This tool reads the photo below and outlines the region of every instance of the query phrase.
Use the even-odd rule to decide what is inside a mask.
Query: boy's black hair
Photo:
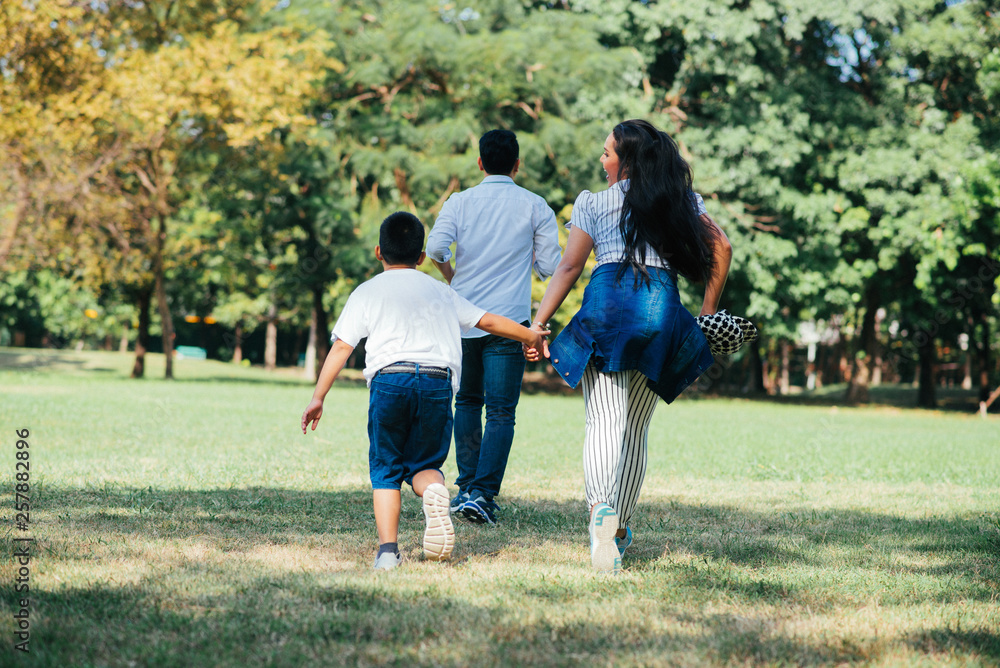
[[[512,171],[519,156],[519,146],[514,132],[507,130],[490,130],[482,136],[479,142],[480,157],[483,163],[483,168],[488,175],[508,175]]]
[[[390,215],[383,220],[380,229],[379,244],[383,260],[392,265],[402,265],[415,266],[419,260],[423,249],[424,241],[424,228],[419,219],[411,213],[400,211]]]

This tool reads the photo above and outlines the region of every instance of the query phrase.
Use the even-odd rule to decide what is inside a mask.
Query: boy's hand
[[[523,344],[523,352],[526,360],[534,362],[539,360],[542,355],[548,359],[549,354],[546,336],[551,333],[550,330],[544,329],[539,325],[533,323],[529,331],[532,336],[532,341]]]
[[[543,357],[547,359],[550,357],[547,340],[543,340],[540,348],[530,348],[526,346],[522,350],[527,361],[534,362],[539,361]]]
[[[303,414],[301,420],[301,428],[304,435],[307,431],[307,425],[312,421],[312,430],[315,430],[323,412],[323,401],[313,398]]]

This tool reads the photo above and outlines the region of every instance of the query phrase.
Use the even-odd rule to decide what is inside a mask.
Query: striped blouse
[[[611,186],[606,190],[595,193],[587,190],[582,191],[575,201],[571,218],[567,226],[576,226],[582,231],[587,233],[594,241],[594,249],[597,265],[620,262],[624,256],[625,246],[619,227],[619,220],[624,200],[624,193],[629,181],[625,179]],[[669,268],[651,249],[647,253],[645,265]],[[699,216],[707,212],[700,194],[692,192],[692,200]]]

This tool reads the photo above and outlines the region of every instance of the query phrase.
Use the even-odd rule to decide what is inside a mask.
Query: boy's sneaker
[[[482,495],[477,495],[476,498],[468,500],[461,506],[460,510],[463,516],[466,520],[475,524],[496,524],[496,514],[499,510],[499,506],[491,500],[486,498]]]
[[[616,535],[615,538],[615,542],[620,555],[623,556],[625,551],[632,543],[633,538],[631,529],[626,525],[626,533],[625,537],[621,538]]]
[[[618,573],[621,568],[621,555],[615,540],[615,535],[618,529],[618,517],[615,511],[606,503],[601,503],[595,507],[590,523],[590,532],[592,565],[597,572],[608,573]]]
[[[450,508],[450,512],[453,514],[460,511],[462,505],[470,499],[470,496],[469,492],[462,492],[460,491],[458,495],[451,500]]]
[[[401,554],[397,552],[385,552],[377,557],[374,563],[374,570],[391,570],[397,568],[400,564],[402,560]]]
[[[446,487],[439,483],[433,483],[426,488],[423,495],[423,509],[426,524],[423,539],[423,546],[425,558],[438,561],[445,560],[451,556],[455,542],[455,536],[454,527],[450,517],[450,498]]]

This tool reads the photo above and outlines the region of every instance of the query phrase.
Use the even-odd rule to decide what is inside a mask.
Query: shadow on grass
[[[970,654],[994,659],[990,663],[996,665],[1000,659],[1000,633],[993,631],[964,631],[960,629],[943,628],[925,632],[914,635],[909,638],[909,643],[918,651],[929,654]]]
[[[806,640],[791,635],[766,618],[728,614],[692,615],[665,610],[656,613],[672,626],[697,630],[696,640],[687,631],[665,632],[649,621],[636,620],[625,630],[611,618],[593,616],[575,621],[521,613],[545,603],[540,596],[517,592],[516,602],[474,603],[457,600],[430,587],[415,590],[399,572],[350,581],[321,574],[292,574],[239,580],[231,593],[199,590],[197,584],[177,590],[165,586],[158,574],[122,588],[103,583],[34,593],[32,612],[32,666],[84,665],[181,667],[196,666],[241,666],[384,665],[411,666],[592,665],[841,665],[899,656],[900,646],[929,658],[945,654],[956,659],[1000,659],[1000,637],[995,632],[935,629],[898,639],[876,636]],[[16,609],[10,587],[0,592],[0,608]]]
[[[134,355],[100,351],[89,351],[81,353],[54,350],[14,349],[0,349],[0,371],[85,375],[91,372],[97,372],[103,380],[115,376],[123,380],[129,380],[134,359]],[[259,367],[249,368],[216,360],[175,360],[173,383],[221,383],[259,385],[291,385],[312,386],[315,382],[304,377],[302,371],[284,367],[270,373]],[[163,381],[163,355],[149,353],[145,377],[140,381]],[[347,369],[337,379],[338,386],[366,387],[366,382],[360,370]]]
[[[216,375],[207,375],[195,377],[176,377],[172,382],[183,383],[226,383],[268,385],[295,385],[312,387],[315,383],[308,379],[299,376],[274,374],[274,376],[268,377],[255,376],[251,377]],[[336,387],[350,387],[367,388],[367,383],[362,375],[342,374],[336,380]]]
[[[756,393],[741,395],[706,393],[687,393],[686,398],[739,398],[783,405],[826,406],[847,406],[845,399],[848,384],[840,383],[815,390],[786,395],[772,395],[764,393]],[[910,384],[884,384],[870,388],[870,402],[864,406],[906,409],[924,409],[918,402],[918,389]],[[935,410],[973,414],[979,410],[979,396],[978,389],[944,388],[935,388],[937,403]],[[993,406],[990,412],[996,412],[999,407]]]
[[[0,351],[0,370],[17,371],[51,371],[55,372],[80,371],[103,373],[115,373],[120,370],[113,365],[99,364],[95,365],[92,359],[71,353],[63,353],[51,351],[41,354],[6,351]]]
[[[103,351],[76,352],[50,349],[2,348],[0,352],[0,371],[55,372],[83,373],[94,371],[103,374],[115,374],[124,379],[130,375],[134,355]],[[175,382],[194,383],[242,383],[260,385],[312,385],[311,380],[301,377],[301,372],[286,366],[270,373],[258,367],[246,368],[216,360],[178,360],[174,361]],[[695,386],[682,394],[679,400],[684,401],[729,398],[778,404],[814,406],[843,406],[847,384],[841,383],[793,395],[743,394],[700,392]],[[524,395],[578,396],[582,394],[582,387],[571,388],[556,374],[541,370],[540,365],[524,374],[521,390]],[[909,384],[884,384],[870,388],[871,406],[918,410],[917,389]],[[978,389],[936,388],[939,410],[972,414],[978,411]],[[147,356],[147,380],[162,380],[163,354],[151,353]],[[337,385],[361,387],[366,385],[360,370],[347,370],[338,378]],[[996,402],[989,410],[993,413],[1000,413],[1000,402]]]
[[[791,566],[838,572],[849,568],[876,576],[897,577],[908,575],[939,579],[942,586],[911,595],[910,602],[996,601],[1000,579],[1000,525],[986,517],[972,518],[932,517],[916,519],[851,509],[810,509],[756,512],[728,506],[640,502],[632,523],[636,539],[623,560],[624,567],[637,573],[672,568],[691,586],[725,587],[749,601],[795,600],[800,594],[793,585],[752,575]],[[234,544],[288,542],[304,536],[348,537],[369,542],[372,553],[376,546],[371,495],[369,488],[309,491],[257,487],[216,490],[169,490],[107,486],[88,489],[45,488],[38,507],[59,508],[75,530],[99,534],[168,536],[179,539],[197,538],[226,551]],[[581,503],[543,500],[529,502],[515,497],[506,499],[496,527],[468,527],[474,548],[458,544],[457,559],[493,557],[511,545],[531,545],[543,541],[585,546],[587,539],[586,518]],[[404,487],[401,530],[411,542],[422,532],[423,518],[419,500]],[[699,571],[698,564],[713,566]]]
[[[532,570],[483,578],[478,567],[462,572],[468,559],[504,566],[506,548],[550,542],[585,547],[587,528],[582,503],[507,498],[499,525],[473,528],[455,563],[376,574],[369,571],[375,543],[370,489],[364,488],[306,491],[261,487],[209,490],[106,487],[83,489],[47,487],[35,501],[39,508],[57,509],[39,533],[38,560],[48,564],[143,563],[138,575],[118,586],[99,581],[32,590],[32,657],[34,665],[228,665],[497,665],[560,665],[620,662],[638,665],[747,664],[817,665],[872,661],[901,651],[989,660],[1000,658],[1000,638],[993,631],[938,628],[903,637],[799,638],[783,631],[758,605],[817,611],[856,608],[870,597],[902,606],[996,601],[1000,539],[989,525],[975,519],[933,518],[914,519],[843,509],[751,512],[729,506],[641,502],[634,519],[635,541],[624,560],[623,578],[536,577]],[[593,605],[628,595],[651,609],[628,630],[598,613],[569,619],[526,611]],[[283,565],[262,577],[248,555],[275,545],[310,554],[337,553],[337,567]],[[475,578],[495,594],[460,600],[438,590],[440,578]],[[412,559],[423,523],[418,501],[406,495],[401,528]],[[714,591],[743,607],[747,615],[698,612],[699,605],[679,605],[676,600],[710,600]],[[936,582],[895,596],[885,593],[882,583],[911,574]],[[12,587],[0,588],[0,614],[9,620],[18,603]],[[213,548],[212,555],[176,554],[187,541]],[[820,581],[792,577],[791,570],[812,569]],[[664,632],[660,620],[696,633]],[[929,553],[938,556],[935,566],[919,566]],[[660,591],[671,593],[673,603],[659,604]],[[539,553],[539,572],[549,567],[545,553]]]
[[[876,595],[887,603],[951,603],[963,600],[995,602],[1000,591],[1000,526],[987,518],[934,517],[915,519],[859,510],[839,509],[795,509],[763,514],[728,506],[640,502],[632,522],[635,540],[623,558],[623,567],[638,574],[673,569],[679,581],[693,588],[723,589],[745,602],[797,603],[821,608],[836,605],[859,593],[850,581],[836,581],[848,570],[863,589],[883,577],[893,579],[907,576],[934,579],[937,585],[896,594],[892,588]],[[586,544],[588,528],[581,504],[541,502],[533,506],[512,500],[519,527],[551,540]],[[832,574],[818,597],[814,586],[789,583],[773,576],[774,569],[805,568]]]
[[[394,574],[374,577],[369,583],[338,583],[322,576],[294,575],[248,581],[236,595],[164,592],[154,579],[123,588],[100,584],[84,588],[66,588],[38,595],[31,634],[31,662],[33,666],[56,667],[75,665],[184,667],[197,666],[321,666],[390,665],[397,666],[604,665],[617,660],[639,665],[690,665],[693,656],[717,659],[710,664],[737,661],[792,661],[799,665],[819,663],[838,664],[876,655],[870,647],[813,646],[777,633],[763,625],[736,618],[709,617],[702,621],[704,646],[692,649],[690,637],[679,633],[656,633],[640,626],[625,634],[610,620],[565,623],[542,618],[525,622],[505,606],[459,602],[430,590],[415,594],[392,579]],[[1,595],[4,603],[10,602],[7,590]]]

